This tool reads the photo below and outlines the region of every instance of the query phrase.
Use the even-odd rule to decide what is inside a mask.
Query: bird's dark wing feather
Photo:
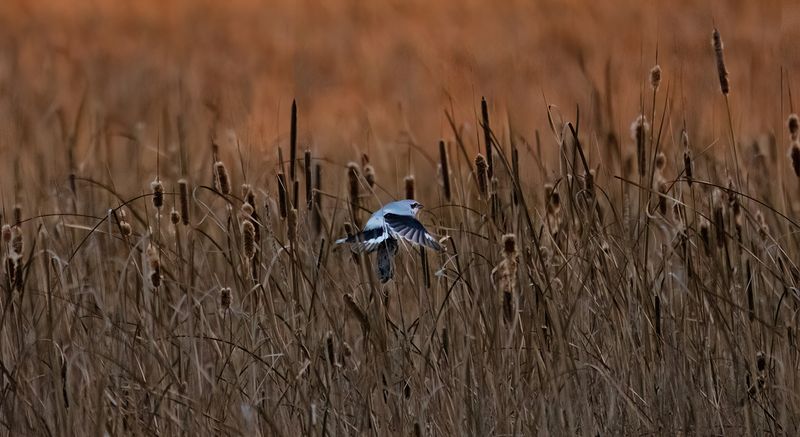
[[[442,250],[441,246],[438,242],[435,237],[428,233],[422,224],[413,217],[388,213],[384,215],[384,219],[391,232],[398,237],[405,239],[415,244],[422,245],[437,251]]]
[[[352,244],[355,249],[369,253],[374,251],[379,248],[381,244],[392,238],[388,231],[381,227],[368,229],[360,233],[347,238],[343,241],[346,243]]]

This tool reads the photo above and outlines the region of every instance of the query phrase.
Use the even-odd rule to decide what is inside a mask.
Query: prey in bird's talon
[[[394,257],[398,250],[398,240],[403,240],[438,251],[444,250],[435,237],[427,231],[417,219],[417,215],[422,208],[421,204],[414,200],[409,199],[388,203],[372,215],[361,232],[353,236],[337,240],[336,244],[346,243],[358,251],[362,251],[366,253],[378,252],[376,270],[381,283],[387,283],[394,276]]]

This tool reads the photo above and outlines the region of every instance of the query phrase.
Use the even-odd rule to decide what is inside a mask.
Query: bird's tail
[[[393,239],[389,239],[378,248],[377,259],[377,264],[376,268],[379,279],[381,283],[385,283],[394,277],[394,257],[398,249],[397,241]]]

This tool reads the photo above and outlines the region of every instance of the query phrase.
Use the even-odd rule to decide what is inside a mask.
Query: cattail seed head
[[[440,161],[441,173],[443,188],[445,199],[449,201],[451,198],[451,192],[449,163],[446,145],[444,141],[440,139],[439,143]]]
[[[660,172],[663,171],[666,165],[666,157],[664,153],[663,152],[659,152],[656,156],[655,160],[655,164],[656,170]]]
[[[800,140],[800,120],[797,115],[793,113],[789,116],[787,124],[790,135],[790,140],[794,142]]]
[[[21,225],[22,221],[22,208],[20,204],[15,204],[13,208],[13,213],[14,221],[13,223],[18,226]]]
[[[364,176],[367,183],[370,188],[372,188],[375,186],[376,178],[375,170],[374,167],[370,164],[368,164],[364,166]]]
[[[256,199],[255,192],[249,184],[243,184],[241,188],[242,188],[242,198],[244,203],[249,205],[254,208],[256,203]]]
[[[247,259],[253,259],[256,253],[255,226],[249,218],[244,218],[241,222],[242,243],[244,254]]]
[[[229,176],[227,169],[225,165],[222,161],[217,161],[214,165],[215,183],[215,187],[218,191],[224,195],[227,195],[231,193],[231,184]]]
[[[164,188],[162,182],[157,178],[151,183],[152,197],[152,201],[155,208],[159,210],[163,207],[164,197]]]
[[[656,190],[659,194],[658,203],[658,211],[665,217],[667,213],[667,196],[669,189],[669,184],[659,175],[658,179],[654,182]]]
[[[658,90],[661,80],[661,75],[662,73],[660,65],[655,65],[650,71],[650,76],[649,76],[651,88],[654,90]]]
[[[719,31],[715,28],[712,34],[712,44],[714,50],[721,91],[726,96],[729,92],[729,88],[728,73],[725,64],[723,53],[723,43]]]
[[[710,238],[710,222],[704,217],[700,217],[699,232],[706,253],[709,254],[711,249]]]
[[[149,274],[150,282],[153,288],[158,288],[161,283],[161,269],[159,253],[157,248],[153,244],[149,244],[146,253],[146,259],[149,269]]]
[[[646,117],[641,113],[634,121],[631,126],[631,136],[636,145],[636,152],[639,174],[642,178],[645,174],[646,160],[645,146],[647,134],[650,127]]]
[[[132,228],[130,224],[126,221],[121,221],[120,220],[119,225],[120,232],[123,237],[128,237],[132,235]]]
[[[482,195],[486,194],[488,181],[487,176],[488,167],[487,162],[483,155],[478,154],[475,159],[475,163],[477,175],[477,179],[479,191]]]
[[[555,215],[560,211],[561,205],[561,201],[559,192],[555,190],[553,184],[545,184],[544,188],[545,190],[545,200],[547,208],[547,213]]]
[[[689,186],[691,187],[693,180],[693,165],[688,134],[684,129],[681,136],[682,138],[682,142],[684,149],[683,155],[684,167],[684,175]]]
[[[766,220],[761,210],[757,210],[755,216],[755,220],[758,227],[759,236],[766,241],[769,234],[769,228],[766,222]]]
[[[502,237],[503,248],[503,252],[506,257],[516,256],[517,252],[516,243],[516,239],[515,234],[507,234]]]
[[[232,301],[232,295],[230,287],[223,287],[220,291],[220,305],[223,310],[227,310],[230,308]]]
[[[241,213],[243,218],[250,218],[252,215],[254,211],[253,206],[249,203],[243,203],[241,207]]]
[[[24,243],[22,231],[21,227],[18,225],[14,225],[11,229],[11,253],[12,257],[20,258],[23,254],[24,248]]]
[[[356,224],[358,224],[359,200],[360,187],[359,176],[359,171],[358,164],[354,162],[347,163],[347,170],[349,193],[351,208],[351,213]]]
[[[726,239],[724,217],[724,202],[722,199],[722,192],[716,188],[712,195],[713,215],[717,248],[723,248]]]
[[[326,341],[325,339],[327,356],[328,361],[331,366],[336,366],[337,364],[335,349],[333,337],[333,333],[329,330],[326,335]]]
[[[170,213],[170,222],[174,225],[175,225],[179,224],[181,219],[180,214],[177,210],[173,207]]]
[[[8,224],[4,224],[2,227],[2,238],[3,242],[8,243],[11,241],[11,236],[12,238],[11,231],[11,226]]]
[[[189,190],[188,181],[185,179],[181,179],[178,181],[179,193],[179,202],[180,214],[182,222],[185,226],[188,226],[190,221],[189,212]]]
[[[800,178],[800,141],[795,141],[791,144],[789,152],[789,156],[791,160],[791,164],[796,176]]]
[[[404,178],[405,194],[405,199],[415,199],[415,175],[409,175]]]

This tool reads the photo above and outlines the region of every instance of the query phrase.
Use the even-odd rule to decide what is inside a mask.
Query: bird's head
[[[402,200],[397,202],[403,211],[402,213],[416,217],[419,212],[423,207],[423,205],[416,201],[412,199],[408,199],[406,200]]]

